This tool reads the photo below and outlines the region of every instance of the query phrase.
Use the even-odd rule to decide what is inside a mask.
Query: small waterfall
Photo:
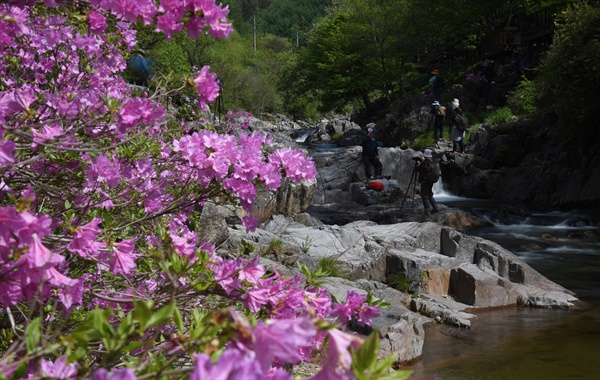
[[[312,130],[301,130],[297,132],[297,136],[295,140],[296,142],[300,143],[304,143],[308,137],[309,136],[315,131],[311,129]]]

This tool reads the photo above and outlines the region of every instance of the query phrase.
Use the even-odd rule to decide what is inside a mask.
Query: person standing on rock
[[[443,123],[446,116],[446,107],[440,104],[437,100],[433,102],[430,113],[431,113],[433,119],[434,139],[437,141],[443,138]]]
[[[363,151],[363,159],[365,166],[366,175],[368,179],[382,178],[382,164],[379,158],[378,149],[378,144],[374,136],[374,128],[368,128],[367,133],[363,138],[361,144]],[[371,166],[373,166],[375,174],[372,174]]]
[[[432,153],[431,149],[425,149],[423,154],[424,158],[419,164],[416,169],[418,174],[418,178],[420,185],[420,192],[424,210],[424,214],[428,216],[431,212],[435,213],[438,212],[438,207],[433,194],[433,185],[439,180],[440,174],[440,170],[438,164],[433,161]]]
[[[460,107],[460,103],[459,99],[455,98],[452,101],[447,103],[446,117],[447,123],[449,127],[449,132],[447,133],[451,134],[452,130],[452,121],[455,115],[455,110]]]
[[[431,73],[432,77],[430,78],[429,83],[431,85],[434,96],[434,100],[439,101],[441,102],[442,98],[442,94],[444,87],[444,83],[443,78],[438,69],[434,69]]]
[[[452,120],[451,137],[453,141],[453,153],[456,155],[457,151],[463,154],[465,153],[465,142],[464,144],[465,133],[468,127],[468,121],[464,115],[462,110],[460,107],[455,109],[455,114]],[[460,148],[460,150],[457,149]]]

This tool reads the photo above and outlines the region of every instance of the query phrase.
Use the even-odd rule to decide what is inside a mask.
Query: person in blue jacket
[[[142,86],[146,86],[151,78],[148,60],[145,56],[143,52],[138,51],[129,59],[128,63],[128,67],[131,71],[134,77],[134,84]]]
[[[379,144],[374,137],[374,128],[368,128],[367,134],[363,136],[361,145],[363,149],[363,161],[364,161],[367,179],[382,178],[382,164],[379,158],[378,149]],[[371,171],[371,166],[373,166],[375,174],[373,175]]]

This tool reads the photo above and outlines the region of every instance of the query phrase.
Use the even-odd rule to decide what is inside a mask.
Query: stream
[[[513,252],[546,277],[574,292],[580,300],[572,310],[511,308],[477,313],[470,329],[441,325],[433,325],[427,328],[421,361],[404,368],[414,371],[411,379],[429,380],[528,379],[599,379],[600,375],[597,365],[600,361],[600,240],[600,215],[584,210],[564,212],[531,209],[526,205],[509,205],[495,201],[460,198],[446,193],[438,185],[435,197],[442,205],[462,209],[492,222],[494,226],[470,231],[470,234],[494,241]]]
[[[579,301],[571,310],[551,309],[511,308],[473,313],[477,315],[469,329],[433,324],[426,329],[422,358],[414,364],[401,368],[414,371],[410,380],[509,380],[600,379],[600,261],[600,214],[584,210],[564,212],[536,209],[526,204],[509,204],[499,201],[463,198],[444,192],[441,180],[434,187],[435,198],[442,205],[467,211],[491,222],[494,226],[468,231],[470,235],[478,236],[495,242],[519,256],[532,267],[549,279],[574,292]],[[331,154],[340,149],[331,144],[313,144],[312,157]]]

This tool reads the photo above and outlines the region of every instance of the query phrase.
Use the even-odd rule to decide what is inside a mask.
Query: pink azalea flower
[[[137,238],[131,238],[123,241],[113,244],[113,256],[110,262],[110,270],[116,275],[120,274],[127,275],[131,274],[135,271],[136,267],[135,260],[135,255],[132,253],[135,247],[134,242]]]
[[[345,324],[349,321],[351,320],[353,313],[353,309],[350,308],[347,304],[341,303],[335,303],[332,310],[330,313],[330,316],[338,319],[340,323]]]
[[[244,259],[240,259],[240,266],[239,279],[242,281],[247,281],[252,284],[258,285],[261,278],[266,272],[265,268],[259,264],[261,258],[257,257],[250,261]]]
[[[348,334],[336,329],[328,330],[329,340],[329,344],[327,352],[327,357],[321,372],[307,379],[308,380],[326,380],[330,379],[349,380],[354,380],[355,377],[351,370],[352,360],[350,349],[358,350],[363,341],[360,337]]]
[[[254,290],[249,290],[244,294],[243,301],[245,307],[246,307],[254,313],[257,313],[263,306],[267,304],[269,299],[268,294],[268,289],[252,289]]]
[[[19,112],[25,110],[29,108],[31,104],[37,100],[37,96],[35,92],[32,88],[27,88],[25,89],[18,89],[12,92],[11,97],[8,102],[7,107],[14,112]]]
[[[32,148],[36,148],[39,143],[44,143],[62,135],[64,132],[62,126],[58,125],[53,126],[43,125],[39,131],[33,129],[32,133],[34,137],[32,145]]]
[[[180,21],[180,17],[174,14],[169,13],[160,16],[157,18],[157,22],[155,31],[164,33],[168,40],[170,40],[171,35],[182,30],[184,24]]]
[[[243,217],[242,223],[246,228],[246,233],[254,231],[258,228],[259,222],[258,217],[250,215],[248,215]]]
[[[193,81],[196,87],[199,99],[199,107],[201,110],[204,106],[213,101],[219,96],[219,83],[217,79],[217,74],[209,72],[211,66],[204,66],[198,73],[196,77]]]
[[[108,26],[106,22],[106,18],[100,13],[96,11],[91,11],[88,15],[89,28],[92,33],[99,34],[103,33]]]
[[[101,232],[100,228],[98,226],[103,220],[99,218],[94,218],[90,223],[78,228],[72,241],[67,246],[68,250],[85,258],[90,259],[96,256],[102,248],[106,247],[106,243],[97,241],[98,237]]]
[[[30,268],[34,268],[45,269],[49,268],[61,263],[65,260],[62,256],[54,253],[44,246],[36,233],[32,234],[32,243],[28,252],[27,257],[28,262]]]
[[[136,380],[137,378],[133,370],[128,368],[122,369],[118,369],[112,368],[110,374],[105,368],[101,368],[95,372],[92,377],[92,380]]]
[[[66,364],[66,357],[63,356],[57,359],[56,359],[54,363],[46,359],[42,359],[41,364],[41,375],[48,378],[59,379],[75,379],[77,375],[77,370],[79,366],[77,363]]]
[[[265,376],[258,362],[254,360],[247,360],[238,349],[226,349],[213,365],[209,356],[205,354],[201,354],[197,356],[194,370],[190,376],[190,380],[208,380],[233,379],[256,380],[264,380]]]
[[[372,306],[368,306],[368,305],[363,307],[361,311],[358,314],[358,320],[361,324],[369,326],[372,324],[372,319],[379,317],[381,314],[378,307]]]
[[[227,260],[216,264],[212,266],[214,272],[215,280],[221,285],[228,295],[240,287],[240,284],[236,273],[240,265],[236,262],[231,260]]]
[[[301,360],[301,356],[298,347],[310,345],[316,333],[316,329],[313,323],[306,318],[297,318],[299,319],[277,320],[271,320],[266,323],[262,322],[258,323],[254,330],[255,341],[254,344],[257,359],[261,364],[264,371],[268,370],[276,359],[284,363],[298,364]]]
[[[366,295],[360,294],[354,291],[349,291],[347,295],[346,302],[348,306],[351,310],[358,310],[363,304],[366,300]]]
[[[0,304],[10,306],[14,306],[23,299],[22,287],[21,286],[20,281],[12,276],[4,274],[0,280]],[[0,269],[4,269],[4,267],[0,265]]]
[[[15,162],[14,154],[16,146],[15,142],[11,140],[6,140],[1,142],[0,143],[0,165],[11,164]]]
[[[80,279],[81,280],[72,280],[71,283],[60,288],[58,295],[60,300],[64,307],[68,310],[74,305],[82,305],[82,298],[84,291],[84,281]]]
[[[105,182],[110,187],[117,186],[122,177],[121,166],[119,162],[115,160],[111,160],[106,154],[101,154],[96,158],[92,159],[92,165],[85,171],[88,181],[92,183],[99,181],[100,182]]]
[[[315,317],[320,318],[326,318],[329,314],[331,310],[331,299],[326,289],[320,288],[315,289],[316,293],[307,292],[309,295],[308,300],[310,304],[314,307],[315,311]]]

